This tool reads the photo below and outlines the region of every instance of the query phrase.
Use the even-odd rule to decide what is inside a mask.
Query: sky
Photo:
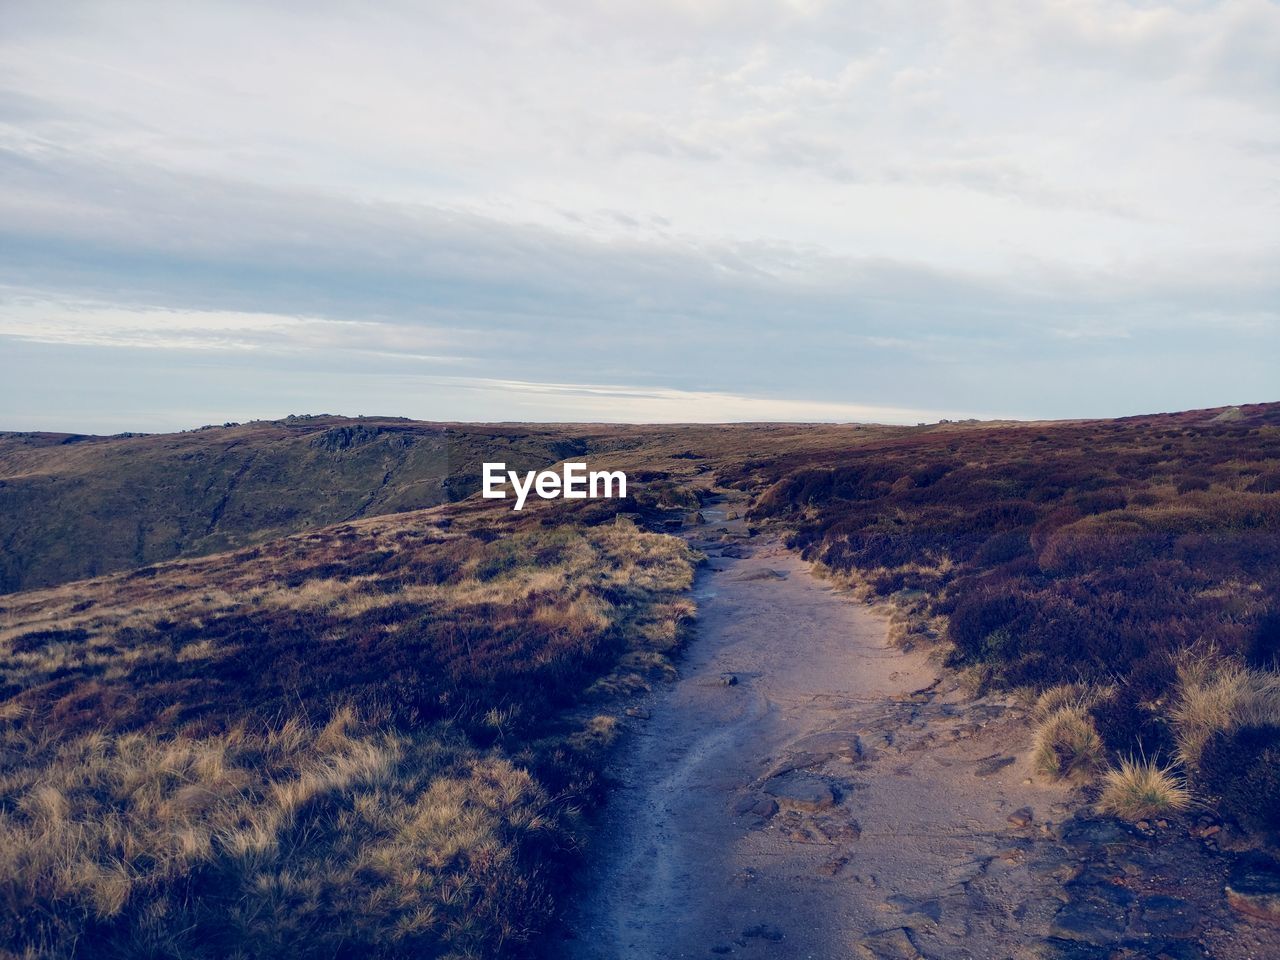
[[[931,0],[608,0],[417,2],[0,0],[0,429],[119,432],[327,412],[450,420],[699,421],[1101,417],[1280,399],[1280,0]]]

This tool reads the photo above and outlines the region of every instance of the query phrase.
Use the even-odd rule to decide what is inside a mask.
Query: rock
[[[1260,854],[1241,858],[1233,868],[1226,884],[1226,894],[1229,905],[1239,913],[1275,923],[1280,923],[1280,862]]]
[[[1136,831],[1119,821],[1108,819],[1094,819],[1078,814],[1062,826],[1061,836],[1062,842],[1073,847],[1097,845],[1106,846],[1130,842],[1138,836]]]
[[[786,571],[768,568],[758,570],[750,571],[739,576],[733,579],[742,582],[749,582],[767,580],[786,580],[790,574]]]
[[[860,740],[856,734],[839,732],[817,733],[805,737],[792,744],[791,748],[800,750],[809,754],[823,754],[849,760],[858,759],[863,753]]]
[[[1016,758],[1011,756],[1003,757],[994,755],[978,761],[974,773],[976,777],[986,777],[991,776],[1016,762]]]
[[[1028,807],[1023,807],[1010,814],[1007,818],[1007,822],[1012,826],[1016,828],[1026,828],[1033,822],[1034,816],[1032,808]]]
[[[738,684],[738,679],[736,675],[732,673],[722,673],[719,678],[719,681],[722,686],[733,686]]]
[[[765,819],[771,818],[779,812],[779,805],[777,801],[771,798],[761,798],[751,807],[750,812]]]
[[[856,944],[857,956],[866,960],[922,960],[922,955],[913,941],[910,928],[899,927],[876,932]]]
[[[903,895],[895,895],[888,898],[886,902],[891,906],[906,914],[923,915],[936,924],[941,920],[943,910],[941,902],[938,898],[920,899],[914,898]]]
[[[765,775],[766,779],[780,776],[793,771],[807,769],[820,765],[831,759],[833,755],[829,753],[820,753],[802,752],[791,755],[777,764]]]
[[[1053,922],[1053,931],[1059,937],[1102,943],[1120,939],[1128,924],[1128,910],[1135,896],[1126,888],[1107,882],[1090,882],[1078,880],[1066,885],[1071,900],[1060,909]]]
[[[850,857],[846,856],[839,856],[823,863],[819,868],[819,872],[827,876],[836,876],[847,866],[850,861]]]
[[[819,838],[829,843],[838,843],[846,841],[855,841],[861,839],[861,826],[857,820],[843,820],[828,817],[810,823],[810,828]]]
[[[1043,955],[1046,960],[1112,960],[1113,952],[1110,947],[1103,947],[1081,941],[1052,937],[1043,942]]]
[[[758,924],[742,931],[743,938],[766,940],[772,942],[779,942],[783,940],[786,935],[779,929],[769,924]]]
[[[1189,831],[1193,837],[1202,838],[1212,837],[1221,831],[1221,825],[1211,820],[1203,819],[1191,827]]]
[[[780,803],[797,810],[815,811],[833,807],[837,801],[836,793],[827,782],[815,776],[801,775],[772,778],[764,785],[765,792],[777,798]]]
[[[628,707],[625,712],[627,716],[639,719],[649,719],[651,715],[648,709],[641,707],[636,707]]]
[[[777,814],[779,810],[778,802],[770,797],[764,797],[752,794],[748,794],[739,798],[734,804],[732,809],[734,814],[739,816],[750,814],[767,819]]]
[[[1148,934],[1159,937],[1187,938],[1195,934],[1199,925],[1199,914],[1196,908],[1187,901],[1180,898],[1162,895],[1155,895],[1141,900],[1139,904],[1139,918]]]

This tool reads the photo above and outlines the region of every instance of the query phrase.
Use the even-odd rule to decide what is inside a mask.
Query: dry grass
[[[1042,719],[1036,728],[1033,740],[1033,764],[1038,772],[1054,779],[1088,777],[1103,765],[1106,751],[1086,706],[1079,703],[1071,703],[1057,708]]]
[[[1181,761],[1190,769],[1198,768],[1205,745],[1218,733],[1228,734],[1242,727],[1280,725],[1280,673],[1247,668],[1235,662],[1203,657],[1185,660],[1179,668],[1179,693],[1172,714]]]
[[[691,557],[683,542],[630,527],[559,525],[463,506],[348,525],[224,555],[5,598],[0,650],[5,666],[0,722],[0,955],[155,957],[518,957],[529,951],[554,912],[556,892],[574,852],[579,810],[599,797],[598,759],[618,730],[608,704],[583,702],[609,690],[639,689],[665,672],[695,610],[685,594],[692,580]]]
[[[1038,723],[1042,723],[1061,709],[1078,706],[1087,709],[1097,699],[1098,693],[1088,685],[1079,683],[1068,683],[1054,686],[1046,689],[1039,694],[1032,709],[1032,718]]]
[[[0,890],[8,908],[0,932],[9,946],[42,944],[41,957],[76,956],[85,946],[126,956],[326,955],[479,952],[526,940],[546,913],[545,894],[529,882],[520,859],[560,830],[545,793],[527,772],[499,757],[481,755],[444,728],[406,737],[371,729],[343,710],[322,728],[292,718],[273,728],[201,738],[90,734],[59,744],[49,756],[32,733],[7,738],[6,747],[32,761],[6,769],[0,790],[13,804],[0,815]]]
[[[1192,807],[1192,799],[1184,780],[1169,767],[1163,767],[1145,759],[1126,758],[1121,760],[1119,766],[1107,771],[1103,778],[1103,789],[1099,804],[1102,811],[1130,821],[1182,812]]]

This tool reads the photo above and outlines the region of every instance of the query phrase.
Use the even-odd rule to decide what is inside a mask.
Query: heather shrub
[[[838,571],[860,571],[883,593],[911,585],[925,591],[925,614],[946,616],[955,666],[977,668],[998,683],[1039,688],[1078,681],[1117,686],[1117,693],[1089,706],[1090,718],[1112,755],[1170,755],[1169,732],[1181,686],[1174,667],[1189,650],[1215,648],[1223,660],[1258,669],[1275,666],[1280,645],[1273,599],[1280,594],[1280,500],[1274,490],[1280,456],[1280,404],[1242,406],[1231,427],[1203,411],[1129,419],[1121,423],[1067,423],[1031,426],[942,425],[866,438],[860,443],[753,457],[749,471],[722,470],[723,479],[765,489],[751,513],[757,519],[777,518],[790,529],[790,543]],[[1199,725],[1193,705],[1177,739],[1204,739],[1220,727]],[[933,580],[909,577],[906,571],[946,563],[948,574]],[[1211,691],[1190,698],[1208,708]]]
[[[1247,644],[1245,651],[1246,662],[1253,667],[1263,669],[1280,669],[1280,609],[1272,609],[1261,617]]]
[[[1159,712],[1139,700],[1134,686],[1126,685],[1112,690],[1095,700],[1089,707],[1090,714],[1107,750],[1114,755],[1123,755],[1134,750],[1147,757],[1166,757],[1174,755],[1176,746],[1169,724]]]
[[[1201,749],[1196,782],[1201,790],[1218,801],[1223,811],[1248,828],[1266,830],[1280,830],[1280,724],[1241,726],[1229,731],[1220,731],[1209,737]]]

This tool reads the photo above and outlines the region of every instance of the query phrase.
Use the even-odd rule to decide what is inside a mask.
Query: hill
[[[579,811],[598,795],[597,759],[617,720],[595,713],[612,694],[639,690],[665,671],[690,619],[691,556],[683,543],[585,509],[514,513],[484,505],[451,506],[344,524],[202,559],[179,561],[57,588],[9,595],[0,605],[0,897],[0,954],[47,956],[293,956],[521,956],[549,919],[580,833]]]
[[[499,458],[522,470],[541,467],[589,449],[585,440],[557,427],[481,427],[423,423],[394,418],[307,417],[206,428],[177,434],[100,437],[60,434],[0,434],[0,592],[45,586],[185,556],[204,555],[334,523],[428,507],[463,498],[479,489],[480,463]]]

